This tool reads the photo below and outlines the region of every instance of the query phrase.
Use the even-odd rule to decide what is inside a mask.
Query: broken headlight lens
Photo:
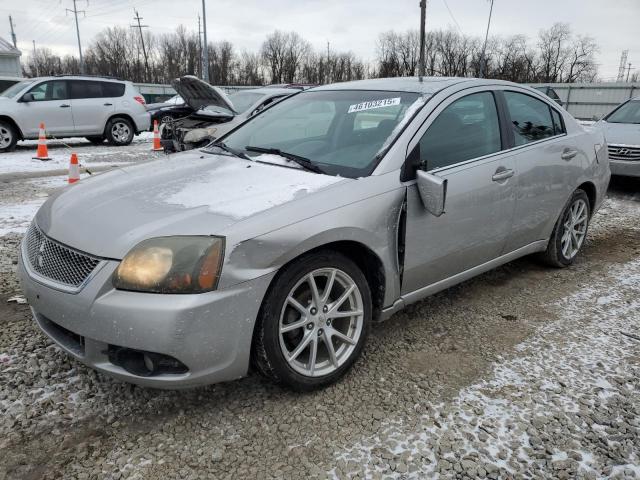
[[[176,236],[172,237],[159,237],[146,240],[135,246],[123,259],[113,276],[113,284],[116,289],[155,293],[200,293],[214,290],[217,286],[224,255],[224,239],[220,237],[206,236]]]

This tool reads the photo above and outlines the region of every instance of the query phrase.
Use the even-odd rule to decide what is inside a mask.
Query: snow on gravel
[[[560,313],[559,320],[543,328],[516,348],[517,356],[498,362],[487,379],[462,390],[452,402],[432,406],[432,415],[424,415],[416,426],[408,427],[397,421],[384,423],[376,436],[362,439],[334,456],[339,466],[353,462],[363,466],[367,477],[384,472],[385,448],[400,460],[395,471],[408,474],[408,478],[422,478],[441,475],[444,479],[462,472],[472,478],[498,478],[524,475],[537,477],[552,471],[561,478],[600,478],[622,474],[632,478],[639,473],[640,453],[634,446],[640,421],[629,404],[640,392],[638,356],[640,341],[623,333],[640,334],[640,259],[613,268],[608,278],[604,278],[559,301],[555,306]],[[600,443],[615,454],[616,466],[602,468]],[[330,472],[337,478],[346,472],[334,469]],[[630,433],[626,436],[620,434],[620,427]]]

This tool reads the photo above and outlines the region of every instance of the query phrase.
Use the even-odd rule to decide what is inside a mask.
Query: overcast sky
[[[326,49],[326,41],[330,42],[332,49],[343,51],[350,50],[366,60],[375,59],[375,41],[380,32],[391,29],[402,30],[419,27],[419,0],[206,0],[208,35],[209,41],[230,40],[237,49],[257,50],[267,34],[276,29],[297,31],[317,48]],[[640,69],[640,0],[543,0],[531,1],[495,0],[491,34],[507,35],[525,34],[533,41],[540,29],[547,28],[557,21],[569,23],[575,33],[594,36],[601,49],[598,58],[600,76],[608,81],[617,75],[622,50],[629,49],[629,61]],[[95,33],[108,26],[128,26],[133,23],[133,9],[137,8],[145,23],[155,33],[171,33],[179,23],[197,30],[197,16],[201,11],[201,0],[77,0],[78,8],[86,11],[86,17],[80,16],[80,32],[83,45],[88,45]],[[50,48],[60,54],[78,52],[72,15],[65,14],[65,9],[73,6],[72,0],[0,0],[0,9],[3,19],[0,35],[10,41],[8,16],[13,15],[19,48],[26,53],[32,50],[32,39],[39,46]],[[427,29],[445,29],[451,27],[470,35],[483,36],[489,11],[489,0],[428,0],[427,15]]]

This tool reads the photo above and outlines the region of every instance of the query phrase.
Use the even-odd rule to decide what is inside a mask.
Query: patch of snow
[[[313,173],[299,169],[281,168],[275,173],[273,167],[257,163],[250,163],[243,172],[242,183],[232,182],[221,182],[216,177],[238,175],[237,165],[227,165],[211,170],[196,181],[185,182],[181,189],[163,199],[166,203],[179,205],[189,208],[207,206],[211,212],[240,219],[288,202],[301,195],[307,194],[343,180],[343,178]]]
[[[0,236],[6,235],[11,232],[24,233],[28,228],[33,218],[42,204],[45,202],[46,198],[39,198],[26,202],[15,204],[4,204],[2,207],[2,216],[0,219]]]

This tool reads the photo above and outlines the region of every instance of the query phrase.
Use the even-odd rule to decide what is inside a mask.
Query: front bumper
[[[20,255],[18,273],[26,297],[39,327],[65,351],[86,365],[125,381],[144,386],[169,389],[192,387],[236,379],[247,374],[253,329],[262,299],[274,274],[263,276],[220,291],[189,295],[164,295],[115,290],[111,285],[111,277],[119,262],[106,260],[89,282],[76,294],[63,292],[34,280],[29,274]],[[110,361],[108,351],[109,345],[168,355],[182,362],[188,369],[188,373],[139,376],[131,373]]]
[[[635,161],[613,160],[610,159],[610,167],[612,175],[627,176],[636,177],[640,177],[640,161]]]

